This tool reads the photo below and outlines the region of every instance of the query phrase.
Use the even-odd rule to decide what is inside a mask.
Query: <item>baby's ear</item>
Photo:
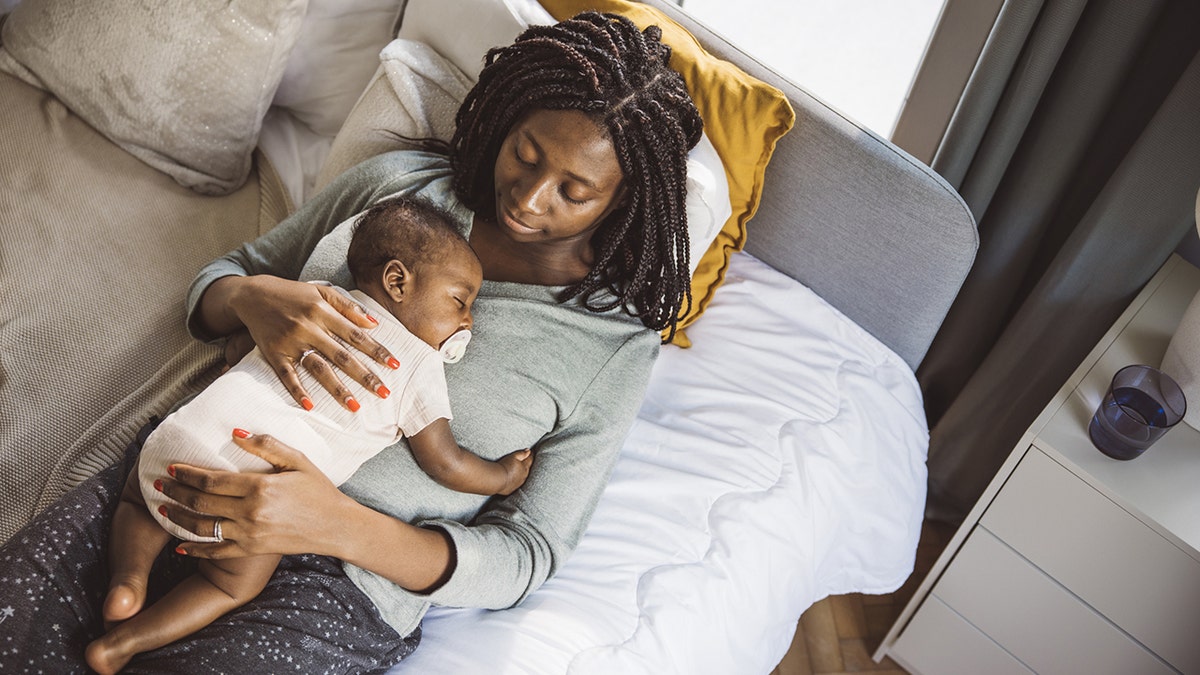
[[[403,263],[395,258],[385,264],[382,274],[382,283],[385,291],[393,301],[398,302],[402,301],[412,279],[411,273]]]

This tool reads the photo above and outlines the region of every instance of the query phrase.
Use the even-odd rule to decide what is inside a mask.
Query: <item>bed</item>
[[[891,592],[911,573],[924,507],[927,430],[914,372],[972,262],[977,242],[973,220],[957,194],[928,168],[767,69],[667,2],[643,4],[696,38],[705,55],[777,90],[795,114],[791,129],[774,137],[754,203],[739,224],[746,238],[726,245],[704,312],[685,329],[691,347],[664,346],[637,420],[585,538],[557,575],[517,607],[501,611],[436,608],[425,618],[422,647],[393,673],[634,673],[764,673],[785,654],[801,612],[827,594]],[[551,20],[547,9],[531,0],[357,0],[347,3],[277,0],[256,48],[267,47],[239,137],[250,144],[230,166],[171,163],[171,152],[132,141],[111,120],[112,99],[97,102],[94,90],[123,95],[108,79],[72,83],[81,66],[34,70],[18,49],[30,17],[54,10],[54,0],[0,3],[14,12],[0,31],[0,108],[0,362],[0,538],[7,538],[45,504],[116,458],[140,422],[212,380],[220,350],[192,342],[183,330],[182,297],[190,278],[206,261],[269,228],[349,162],[379,150],[377,88],[402,100],[403,128],[441,135],[485,48],[509,41],[523,25]],[[697,158],[696,193],[723,196],[697,205],[719,229],[731,212],[736,175],[722,176],[721,153]],[[144,61],[125,65],[135,79],[159,67]],[[295,41],[284,49],[266,39],[285,34]],[[172,85],[201,87],[205,73]]]

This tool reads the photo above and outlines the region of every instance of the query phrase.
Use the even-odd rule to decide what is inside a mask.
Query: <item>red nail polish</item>
[[[376,391],[377,394],[382,398],[386,398],[390,395],[390,391],[385,385],[380,385]]]
[[[177,554],[186,556],[187,552],[181,547],[183,546],[179,546],[174,549]]]
[[[170,477],[174,478],[176,474],[176,469],[174,465],[170,465],[167,467],[167,471]]]
[[[374,324],[378,324],[379,323],[377,319],[371,315],[370,314],[366,314],[366,318]]]
[[[352,412],[357,412],[360,408],[360,404],[352,397],[347,397],[345,402],[348,408]]]
[[[307,411],[311,411],[314,406],[313,402],[308,397],[304,397],[301,401],[302,407]]]
[[[389,357],[387,364],[390,368],[394,369],[398,369],[400,367],[400,363],[393,357]]]
[[[233,435],[239,438],[245,439],[250,437],[251,433],[245,430],[236,427],[233,431]]]
[[[167,516],[167,510],[165,506],[161,505],[157,509],[160,514],[161,515],[165,517]]]
[[[156,491],[163,492],[163,484],[160,479],[156,479],[153,483],[153,487],[154,487]]]

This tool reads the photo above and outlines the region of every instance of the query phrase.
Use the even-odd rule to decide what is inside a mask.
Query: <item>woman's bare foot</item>
[[[142,609],[146,596],[145,579],[134,575],[122,579],[114,578],[110,581],[109,590],[103,605],[103,612],[106,628],[110,630],[115,624],[126,620],[134,616]]]
[[[125,642],[112,632],[110,632],[89,644],[85,651],[85,660],[91,668],[101,675],[112,675],[116,673],[127,664],[135,653],[127,647],[123,647],[120,643]]]

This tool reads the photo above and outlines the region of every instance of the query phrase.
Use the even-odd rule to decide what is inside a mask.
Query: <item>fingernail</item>
[[[174,478],[176,474],[176,469],[174,465],[170,465],[167,467],[167,471],[170,477]]]
[[[394,357],[389,357],[387,364],[390,368],[395,369],[399,369],[400,364]]]
[[[347,397],[345,401],[348,408],[351,412],[356,412],[360,409],[360,405],[354,397]]]
[[[385,385],[380,385],[376,391],[377,394],[382,398],[386,398],[390,395],[390,391]]]
[[[369,314],[365,314],[366,318],[374,324],[378,324],[379,323],[377,319],[371,315]]]
[[[163,492],[163,484],[160,479],[156,479],[153,483],[153,486],[156,491]],[[159,508],[164,508],[163,506]]]
[[[303,397],[301,401],[302,407],[307,411],[311,411],[314,406],[313,402],[307,397]]]
[[[161,505],[157,509],[160,514],[161,515],[165,517],[167,516],[167,510],[165,506]]]
[[[179,546],[175,548],[175,552],[180,555],[186,556],[187,552],[181,547],[183,546]]]
[[[251,433],[245,430],[236,427],[233,431],[233,435],[239,438],[245,439],[250,437]]]

